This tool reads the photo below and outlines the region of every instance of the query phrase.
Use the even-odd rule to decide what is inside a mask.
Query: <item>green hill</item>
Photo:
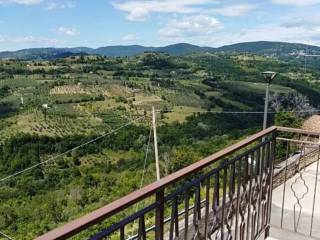
[[[224,46],[218,48],[219,51],[228,52],[247,52],[257,54],[272,55],[276,56],[295,55],[303,54],[305,51],[308,54],[320,54],[320,47],[298,43],[275,42],[263,41],[256,42],[252,42],[240,43]]]
[[[256,54],[281,57],[294,56],[294,57],[303,55],[306,51],[310,55],[315,55],[320,54],[320,47],[296,43],[275,42],[262,41],[258,42],[246,42],[223,46],[218,48],[206,47],[202,47],[186,43],[182,43],[174,44],[162,47],[149,47],[137,45],[120,46],[122,45],[101,47],[96,49],[84,47],[66,48],[38,48],[26,49],[15,51],[10,51],[0,52],[0,59],[9,59],[36,60],[48,60],[80,54],[94,54],[104,56],[115,57],[134,56],[146,52],[162,52],[174,55],[184,55],[193,53],[212,52],[223,52],[227,53],[240,52],[244,52]]]

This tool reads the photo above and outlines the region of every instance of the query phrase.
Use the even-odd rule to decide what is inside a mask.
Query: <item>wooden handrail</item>
[[[294,128],[290,128],[286,127],[276,126],[277,131],[281,132],[285,132],[294,133],[303,134],[313,136],[320,136],[320,132],[313,131],[300,129]]]
[[[118,213],[126,208],[131,206],[139,201],[148,197],[157,192],[162,191],[169,185],[177,182],[181,179],[189,176],[235,152],[264,137],[276,131],[278,128],[273,126],[248,137],[247,138],[203,159],[180,170],[146,186],[141,189],[131,193],[115,201],[92,212],[84,216],[72,221],[35,239],[39,240],[64,239],[72,236],[93,225],[98,223],[107,218]]]

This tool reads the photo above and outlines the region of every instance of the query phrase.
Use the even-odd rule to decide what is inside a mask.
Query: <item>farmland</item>
[[[173,56],[163,53],[153,53],[149,52],[131,57],[106,57],[95,55],[79,55],[51,60],[36,61],[0,60],[0,179],[51,158],[57,158],[30,171],[0,183],[0,229],[17,239],[32,239],[36,236],[86,213],[140,187],[145,166],[143,185],[155,181],[153,150],[152,145],[146,164],[144,162],[150,131],[152,105],[157,109],[157,121],[162,175],[167,175],[218,150],[244,136],[261,128],[262,114],[249,115],[226,114],[222,112],[243,111],[263,111],[265,84],[260,72],[271,69],[280,73],[271,87],[271,95],[303,94],[309,99],[312,107],[316,108],[320,105],[318,76],[320,71],[316,68],[310,68],[306,73],[298,63],[252,54],[195,53],[183,56]],[[74,151],[67,151],[102,135],[107,136]],[[278,116],[270,115],[270,125]],[[116,133],[111,134],[114,129],[119,129]],[[123,127],[129,123],[130,127]]]

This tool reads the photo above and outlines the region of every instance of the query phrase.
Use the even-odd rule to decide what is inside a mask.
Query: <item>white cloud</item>
[[[67,9],[74,8],[76,5],[77,4],[73,1],[65,1],[61,2],[53,1],[52,2],[48,2],[47,5],[46,9],[48,10],[63,9]]]
[[[138,39],[136,35],[132,34],[128,34],[122,37],[123,42],[124,41],[130,41],[128,42],[134,41]]]
[[[63,35],[70,36],[75,36],[79,34],[80,33],[76,30],[78,29],[72,28],[64,27],[60,27],[57,29],[58,33],[59,33]]]
[[[39,4],[43,2],[43,0],[0,0],[0,4],[3,5],[15,4],[26,5],[34,5]]]
[[[153,0],[149,1],[143,0],[137,0],[131,1],[127,0],[125,1],[117,2],[113,2],[113,6],[117,9],[127,12],[126,18],[131,21],[145,21],[149,17],[151,13],[162,13],[185,14],[198,14],[207,15],[214,14],[231,17],[244,16],[252,11],[258,7],[254,4],[237,4],[215,8],[212,7],[217,5],[222,2],[215,0],[161,0]]]
[[[320,45],[320,17],[309,13],[299,15],[295,14],[293,18],[291,14],[282,17],[280,22],[276,23],[262,24],[256,24],[255,26],[239,28],[225,29],[217,19],[210,17],[210,15],[205,16],[203,15],[187,16],[176,19],[170,21],[162,28],[158,32],[160,39],[162,45],[177,42],[187,42],[199,45],[212,46],[217,47],[223,45],[241,42],[262,41],[278,41],[302,43]]]
[[[254,28],[240,30],[236,32],[224,32],[218,35],[216,39],[215,38],[215,43],[218,45],[230,44],[239,42],[262,41],[279,41],[299,43],[316,44],[320,44],[320,32],[317,27],[313,27],[309,28],[298,26],[289,28],[277,25],[270,24],[268,25],[264,25],[258,26]]]
[[[215,33],[222,28],[222,24],[215,18],[209,16],[203,15],[195,15],[191,16],[187,16],[180,19],[175,19],[169,22],[165,27],[161,28],[158,32],[161,38],[166,40],[181,41],[188,41],[188,39],[192,39],[204,37],[211,35]]]
[[[59,40],[46,38],[42,38],[31,36],[15,37],[7,36],[1,36],[0,34],[0,43],[3,44],[31,44],[48,45],[57,44]]]
[[[303,6],[319,4],[320,2],[320,0],[272,0],[273,3],[278,4],[288,5],[299,6]]]
[[[316,13],[308,11],[309,12],[303,13],[292,13],[287,15],[282,18],[282,23],[279,25],[286,28],[296,28],[303,27],[306,29],[312,29],[319,28],[320,26],[320,16]]]
[[[146,9],[137,7],[138,8],[135,8],[128,14],[126,18],[131,21],[144,21],[149,17],[149,13]]]
[[[41,4],[43,3],[46,7],[47,10],[60,9],[74,8],[76,5],[76,4],[75,0],[53,0],[49,1],[45,0],[0,0],[0,5],[8,5],[15,4],[24,5],[28,5],[28,6]]]
[[[143,21],[147,19],[151,12],[163,13],[193,13],[198,12],[202,10],[201,6],[205,4],[212,4],[217,2],[214,0],[156,0],[148,1],[144,0],[140,0],[130,1],[126,0],[126,1],[117,2],[113,2],[113,6],[117,9],[124,11],[128,13],[127,19],[133,21]]]
[[[243,16],[246,15],[257,8],[257,6],[253,4],[234,4],[236,5],[232,5],[214,9],[210,10],[208,10],[208,12],[224,16],[233,17]]]

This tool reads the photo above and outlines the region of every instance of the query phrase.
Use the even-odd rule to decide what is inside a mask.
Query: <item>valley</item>
[[[178,55],[161,52],[142,52],[128,56],[105,56],[92,53],[74,53],[63,57],[51,58],[34,57],[25,59],[13,59],[3,58],[0,63],[0,179],[39,163],[39,167],[0,182],[0,229],[19,239],[30,239],[106,204],[155,180],[155,168],[152,143],[150,146],[151,107],[156,107],[159,148],[162,176],[172,173],[260,129],[262,125],[265,85],[261,72],[271,70],[279,73],[270,90],[275,102],[281,102],[278,108],[270,108],[269,123],[297,127],[313,112],[297,115],[298,108],[277,100],[281,97],[287,100],[286,96],[304,96],[309,109],[320,109],[320,75],[319,60],[311,59],[306,70],[301,59],[296,57],[266,55],[252,46],[253,52],[214,52],[201,51]],[[79,239],[90,233],[84,232]],[[55,160],[41,164],[51,158]],[[97,137],[95,142],[86,144]],[[240,112],[259,112],[254,114]],[[86,143],[83,148],[76,147]],[[145,156],[150,147],[149,156]]]

